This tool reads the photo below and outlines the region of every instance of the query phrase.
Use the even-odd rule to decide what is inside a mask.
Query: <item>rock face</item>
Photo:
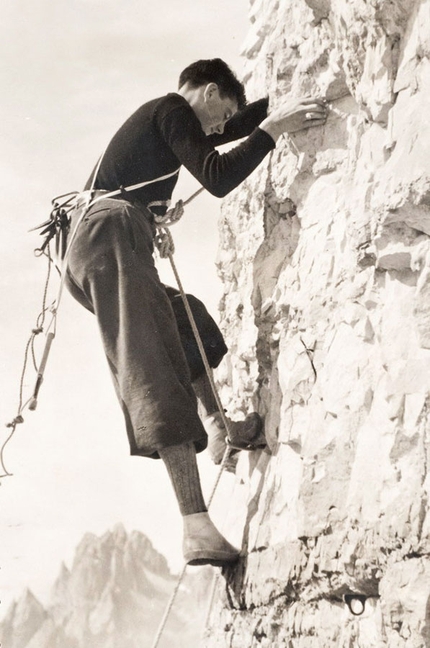
[[[262,166],[223,205],[219,270],[225,286],[222,307],[223,326],[231,352],[229,363],[218,375],[223,401],[229,404],[229,415],[235,419],[256,408],[264,415],[270,451],[241,456],[230,522],[246,554],[237,569],[227,574],[227,597],[221,586],[204,647],[373,648],[430,647],[430,516],[429,512],[430,368],[430,4],[428,0],[254,0],[251,4],[251,29],[244,48],[248,95],[251,100],[268,94],[273,108],[286,96],[318,95],[328,98],[332,108],[326,126],[301,132],[281,141]]]
[[[27,590],[19,601],[11,606],[0,627],[0,644],[6,648],[148,648],[153,645],[160,621],[177,580],[170,572],[165,558],[155,550],[148,539],[141,532],[134,531],[129,536],[119,524],[114,530],[99,537],[87,533],[77,548],[73,565],[70,571],[63,565],[52,591],[51,603],[47,609]],[[185,580],[159,644],[160,648],[190,648],[197,646],[202,632],[209,573],[201,570],[192,583]]]

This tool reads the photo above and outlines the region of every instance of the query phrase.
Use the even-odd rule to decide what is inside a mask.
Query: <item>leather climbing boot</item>
[[[218,411],[204,418],[203,423],[208,436],[208,451],[215,464],[221,463],[225,450],[227,444],[235,449],[252,451],[267,446],[263,431],[263,423],[261,417],[255,412],[250,414],[242,421],[233,421],[227,419],[229,430],[229,435],[224,425],[222,416]]]
[[[212,522],[207,512],[197,513],[183,516],[184,524],[183,551],[185,562],[190,565],[204,565],[208,564],[216,566],[220,566],[233,563],[237,561],[239,557],[239,551],[228,542],[216,528]]]

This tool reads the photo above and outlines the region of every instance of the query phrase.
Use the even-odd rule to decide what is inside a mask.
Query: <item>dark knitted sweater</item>
[[[97,189],[114,190],[165,175],[184,165],[209,192],[218,197],[226,195],[246,178],[275,146],[273,139],[258,126],[267,115],[268,99],[263,99],[252,103],[236,114],[226,123],[224,133],[206,136],[194,112],[186,100],[179,94],[172,93],[143,104],[123,125],[113,137],[104,154],[95,183]],[[145,204],[155,200],[166,200],[170,198],[177,180],[175,176],[166,180],[152,184],[133,192],[133,197]],[[222,154],[215,150],[216,146],[245,137],[250,136],[231,150]],[[86,188],[91,186],[91,177]]]

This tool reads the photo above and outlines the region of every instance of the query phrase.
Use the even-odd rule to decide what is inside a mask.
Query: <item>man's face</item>
[[[218,87],[212,83],[207,85],[202,96],[202,100],[196,112],[204,132],[207,136],[216,133],[223,133],[226,122],[237,112],[238,108],[236,101],[227,97],[221,98]]]

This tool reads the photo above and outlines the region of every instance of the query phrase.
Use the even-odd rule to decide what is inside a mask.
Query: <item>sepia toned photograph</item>
[[[430,648],[430,0],[246,0],[209,2],[133,0],[4,0],[2,15],[1,245],[0,554],[0,648]]]

